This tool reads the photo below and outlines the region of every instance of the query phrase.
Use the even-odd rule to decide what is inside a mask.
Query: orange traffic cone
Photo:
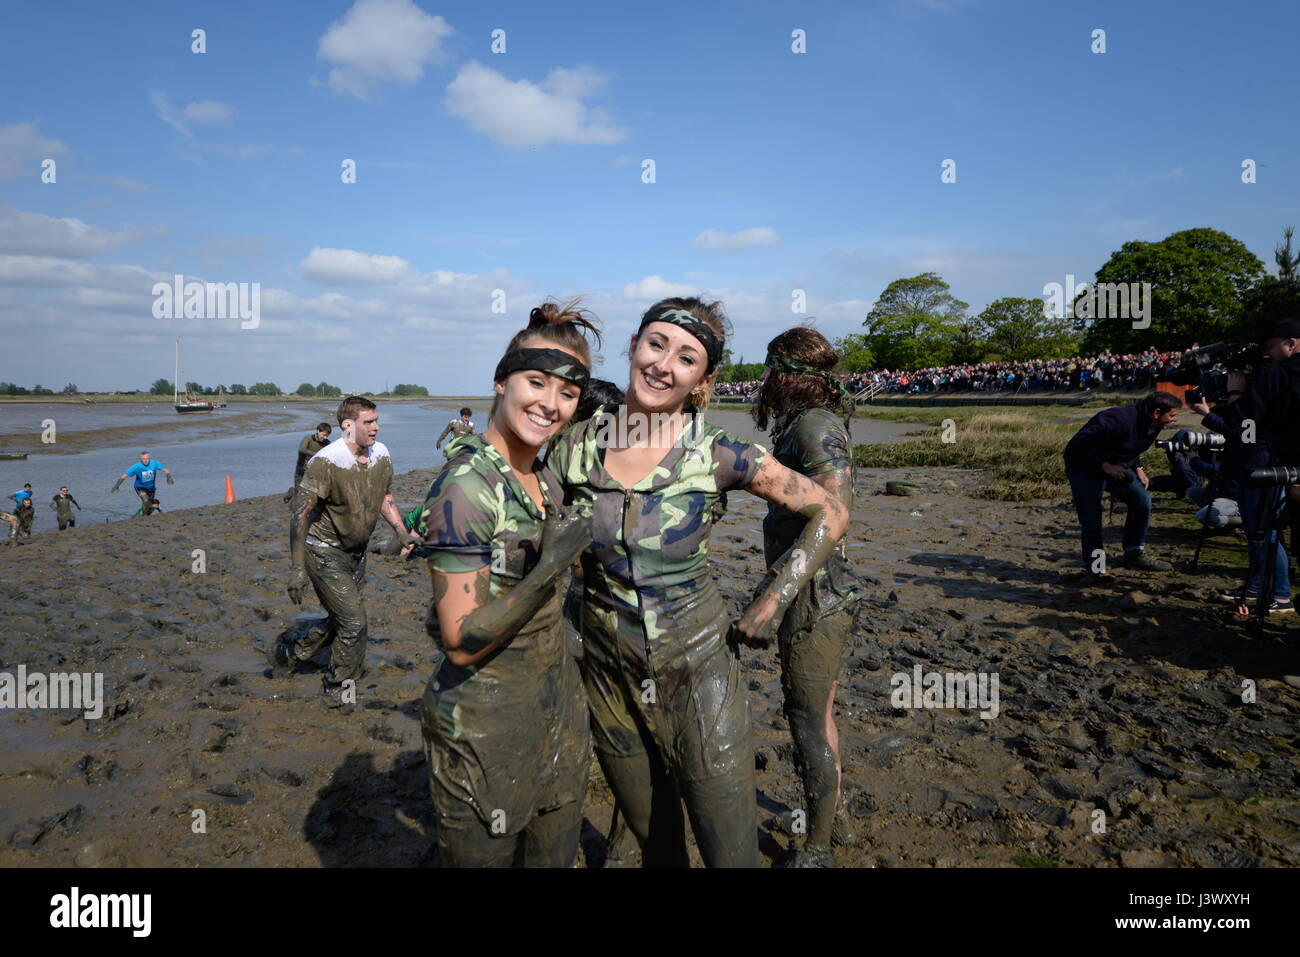
[[[233,503],[236,501],[231,481],[230,475],[226,474],[225,493],[225,503],[228,504]]]

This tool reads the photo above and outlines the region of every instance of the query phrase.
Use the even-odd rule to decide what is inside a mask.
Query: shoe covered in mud
[[[836,868],[837,866],[832,849],[823,845],[805,845],[786,859],[785,868]]]
[[[271,668],[271,678],[282,678],[290,676],[294,669],[294,662],[291,656],[289,646],[277,639],[268,651],[267,658]]]
[[[1155,558],[1146,553],[1144,549],[1133,549],[1125,552],[1123,560],[1124,567],[1142,570],[1166,572],[1174,570],[1170,562]]]
[[[355,704],[350,700],[344,700],[342,685],[324,686],[321,699],[322,705],[326,710],[336,710],[343,715],[349,715],[355,711]]]
[[[1275,598],[1270,603],[1268,610],[1268,614],[1270,615],[1294,612],[1294,605],[1291,599],[1279,599]]]

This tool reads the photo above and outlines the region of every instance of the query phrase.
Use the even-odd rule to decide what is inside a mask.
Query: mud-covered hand
[[[164,474],[168,485],[174,485],[174,476],[169,472]]]
[[[408,531],[400,535],[396,535],[387,549],[387,555],[398,555],[405,557],[416,547],[423,543],[422,537],[414,532]]]
[[[292,602],[297,605],[301,605],[304,592],[310,585],[310,579],[305,568],[296,568],[292,571],[288,587],[288,594]]]
[[[123,478],[119,478],[119,479],[112,488],[110,492],[116,493],[119,489],[123,481]]]
[[[592,539],[589,516],[578,505],[550,508],[544,521],[540,547],[540,560],[553,568],[567,569],[591,545]]]
[[[731,624],[727,640],[730,645],[742,645],[757,649],[765,649],[771,646],[780,619],[769,618],[765,626],[756,626],[748,609],[741,617]]]

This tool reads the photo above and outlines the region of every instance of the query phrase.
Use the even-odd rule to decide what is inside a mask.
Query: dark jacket
[[[1250,418],[1256,421],[1260,437],[1266,439],[1272,454],[1272,462],[1276,464],[1300,466],[1300,355],[1295,355],[1284,361],[1261,369],[1248,383],[1246,394],[1237,402],[1217,410],[1228,427],[1239,431],[1245,419]]]
[[[1159,432],[1150,412],[1145,411],[1144,401],[1133,404],[1105,409],[1093,416],[1068,442],[1063,453],[1066,466],[1093,475],[1103,475],[1101,466],[1107,462],[1133,469],[1139,467],[1141,454],[1153,444]]]

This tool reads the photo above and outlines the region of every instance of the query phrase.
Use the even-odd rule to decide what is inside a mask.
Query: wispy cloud
[[[181,113],[183,119],[188,122],[203,125],[219,125],[229,127],[238,111],[232,104],[216,101],[207,100],[189,103]]]
[[[763,226],[743,229],[733,233],[715,229],[706,230],[695,237],[690,245],[705,250],[719,252],[733,252],[759,246],[775,246],[781,242],[774,228]]]
[[[626,138],[627,131],[617,126],[603,111],[583,102],[600,92],[606,79],[590,67],[554,68],[540,84],[524,79],[513,81],[476,61],[470,61],[447,87],[443,103],[449,113],[463,119],[476,131],[503,146],[514,149],[543,146],[550,143],[605,144],[620,142]]]
[[[27,176],[40,177],[40,160],[68,153],[68,148],[60,141],[42,136],[37,131],[35,123],[28,122],[0,128],[0,179],[11,180]]]
[[[377,284],[397,282],[412,273],[411,263],[399,256],[373,255],[347,249],[314,247],[309,254],[300,264],[304,277],[322,283],[355,284]]]

